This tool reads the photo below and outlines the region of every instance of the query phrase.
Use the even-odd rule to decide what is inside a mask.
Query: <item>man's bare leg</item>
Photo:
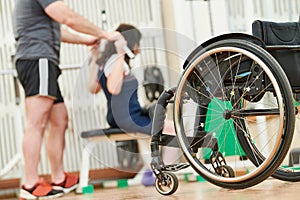
[[[68,116],[66,107],[64,103],[56,103],[58,104],[54,104],[51,111],[49,121],[50,119],[50,130],[47,141],[47,151],[50,162],[52,174],[51,173],[52,178],[52,182],[58,183],[63,181],[65,176],[64,177],[63,156],[65,144],[65,132],[67,128],[68,120]]]
[[[38,165],[40,158],[40,152],[44,133],[48,120],[49,114],[53,104],[54,100],[50,98],[46,97],[36,96],[27,97],[25,101],[26,111],[26,125],[25,132],[23,138],[23,146],[22,144],[25,166],[25,178],[24,183],[25,187],[30,188],[36,184],[39,180],[38,171]]]

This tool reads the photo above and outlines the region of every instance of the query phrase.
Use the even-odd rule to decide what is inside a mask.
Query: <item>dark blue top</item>
[[[104,92],[107,99],[107,121],[111,127],[119,128],[127,132],[138,132],[142,133],[151,134],[152,122],[150,117],[142,112],[142,109],[138,100],[138,96],[137,92],[138,86],[138,82],[136,78],[131,74],[125,75],[122,86],[121,91],[118,95],[113,95],[108,91],[107,86],[107,79],[103,72],[98,74],[98,79]]]

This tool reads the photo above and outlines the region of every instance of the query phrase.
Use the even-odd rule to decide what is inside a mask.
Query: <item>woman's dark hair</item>
[[[127,42],[127,45],[130,50],[133,51],[134,49],[135,44],[139,44],[141,37],[141,32],[135,27],[133,25],[121,23],[116,30],[117,31],[121,33],[121,34]],[[114,44],[114,42],[108,42],[105,47],[104,51],[101,57],[97,60],[97,64],[100,66],[104,65],[107,60],[114,54],[117,53]],[[125,57],[125,61],[128,65],[130,59],[126,54]]]

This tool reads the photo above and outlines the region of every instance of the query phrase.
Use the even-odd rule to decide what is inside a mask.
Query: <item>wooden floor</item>
[[[87,200],[85,199],[94,200],[127,200],[150,199],[157,200],[155,199],[168,200],[217,200],[219,199],[226,200],[293,200],[300,199],[300,182],[295,183],[279,181],[275,179],[270,178],[262,183],[255,186],[254,187],[241,190],[230,190],[222,188],[217,187],[207,182],[188,182],[180,181],[179,188],[173,195],[169,196],[163,196],[158,193],[154,187],[145,187],[140,185],[136,186],[130,186],[126,188],[122,188],[96,189],[93,194],[78,195],[72,194],[65,195],[64,197],[59,198],[59,200]]]

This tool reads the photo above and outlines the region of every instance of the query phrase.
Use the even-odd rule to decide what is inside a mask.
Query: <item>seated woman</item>
[[[102,89],[104,92],[107,99],[107,122],[112,127],[119,128],[127,132],[138,132],[151,135],[152,121],[148,113],[145,113],[138,100],[138,95],[137,91],[138,87],[138,79],[131,73],[130,58],[125,53],[122,47],[127,46],[135,55],[139,53],[139,45],[141,38],[141,32],[133,26],[128,24],[120,24],[116,31],[120,32],[126,41],[122,40],[119,40],[115,42],[108,42],[105,47],[105,49],[100,58],[98,58],[98,52],[94,49],[92,59],[93,67],[90,73],[89,91],[92,93],[98,93]],[[174,162],[178,157],[178,149],[168,147],[166,152],[165,152],[167,161]],[[166,121],[164,131],[174,135],[175,131],[172,123]],[[151,172],[152,179],[149,184],[149,180],[141,183],[145,185],[153,185],[155,179]],[[149,151],[149,159],[145,164],[149,166],[151,159]]]

